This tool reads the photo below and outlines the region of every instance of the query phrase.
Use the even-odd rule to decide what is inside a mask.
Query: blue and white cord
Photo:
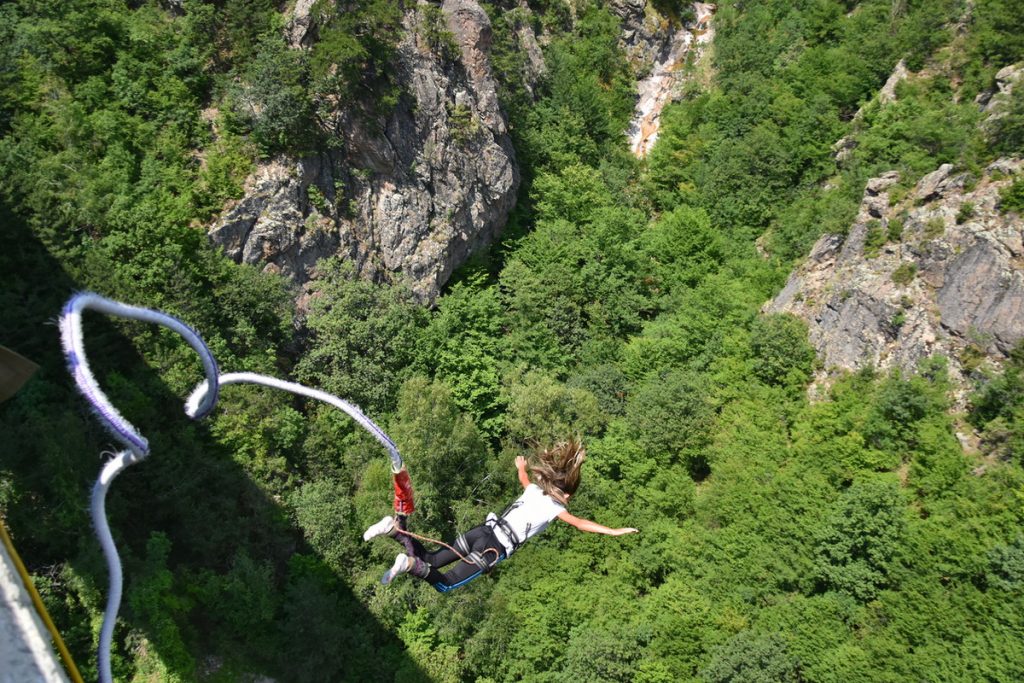
[[[92,293],[75,294],[66,304],[60,318],[61,339],[69,370],[78,388],[90,405],[99,420],[124,447],[105,463],[92,491],[90,509],[93,522],[107,563],[110,584],[98,648],[99,679],[104,683],[112,682],[110,654],[113,631],[122,595],[123,577],[121,564],[105,513],[105,497],[113,480],[123,469],[145,458],[149,453],[149,441],[125,418],[116,410],[98,384],[89,367],[82,336],[81,313],[88,308],[101,313],[162,325],[180,334],[199,353],[208,383],[213,388],[189,414],[195,418],[203,417],[213,409],[218,397],[218,368],[212,353],[196,332],[173,316],[157,311],[123,304]]]
[[[401,456],[395,444],[385,432],[355,405],[338,397],[323,391],[307,387],[303,385],[253,373],[240,372],[223,374],[218,377],[219,386],[246,383],[261,385],[279,389],[295,394],[319,400],[340,409],[351,417],[380,443],[385,447],[391,460],[393,473],[401,471],[403,464]],[[209,381],[204,381],[195,388],[186,403],[186,413],[195,418],[209,397],[210,385]]]
[[[197,386],[185,404],[185,413],[194,420],[204,417],[212,411],[218,400],[220,386],[241,383],[264,385],[325,402],[345,412],[385,447],[389,455],[393,472],[400,472],[404,464],[397,447],[384,431],[356,406],[334,395],[298,384],[252,373],[231,373],[220,375],[216,361],[206,344],[194,330],[173,316],[154,310],[123,304],[92,293],[80,293],[71,297],[62,311],[60,322],[62,344],[70,372],[79,390],[88,402],[99,420],[124,447],[105,463],[93,488],[91,498],[91,515],[108,567],[110,585],[98,649],[99,674],[102,683],[112,683],[110,656],[113,631],[123,591],[123,571],[106,516],[105,498],[113,480],[123,469],[149,456],[149,441],[116,410],[98,384],[89,367],[82,336],[81,314],[86,308],[110,315],[162,325],[181,335],[200,356],[206,379]]]

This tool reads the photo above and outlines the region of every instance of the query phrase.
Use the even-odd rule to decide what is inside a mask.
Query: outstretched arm
[[[637,533],[639,529],[631,528],[621,528],[613,529],[589,520],[577,517],[571,514],[567,511],[564,511],[558,515],[558,518],[564,521],[582,531],[617,536],[632,533]]]
[[[527,461],[525,457],[521,456],[516,456],[515,463],[517,470],[519,480],[524,489],[529,486],[531,482],[526,471],[527,465]]]

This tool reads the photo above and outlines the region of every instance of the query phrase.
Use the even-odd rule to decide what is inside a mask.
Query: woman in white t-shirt
[[[485,522],[462,535],[454,542],[457,550],[446,546],[434,551],[427,551],[420,542],[397,527],[395,519],[389,516],[365,530],[364,541],[382,535],[389,535],[412,549],[412,553],[398,555],[393,566],[382,576],[382,584],[389,584],[398,574],[409,573],[430,583],[440,592],[447,592],[463,585],[492,568],[499,561],[509,556],[524,542],[542,531],[556,517],[583,531],[617,536],[638,531],[633,528],[611,528],[570,514],[565,507],[578,487],[581,467],[587,453],[578,439],[570,439],[551,448],[537,452],[537,462],[529,467],[534,482],[527,472],[527,460],[520,455],[515,462],[524,493],[500,516],[489,514]],[[438,570],[459,560],[458,564],[444,574]]]

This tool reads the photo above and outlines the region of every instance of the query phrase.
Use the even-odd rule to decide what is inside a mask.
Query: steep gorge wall
[[[1024,337],[1024,224],[1020,215],[1002,210],[1000,193],[1024,172],[1024,160],[1003,157],[976,174],[945,164],[920,179],[908,193],[900,189],[900,172],[893,170],[867,181],[858,214],[846,235],[825,234],[816,242],[805,262],[792,274],[783,290],[763,308],[767,312],[790,312],[808,321],[809,336],[823,363],[811,393],[825,387],[836,372],[872,368],[913,372],[923,358],[937,354],[947,358],[958,401],[962,406],[971,385],[971,375],[982,366],[998,366]],[[997,91],[980,96],[977,103],[984,114],[983,131],[1002,115],[1002,106],[1024,69],[1009,66],[997,75]],[[895,82],[911,77],[901,62],[878,98],[882,107],[895,99]],[[837,162],[844,162],[857,141],[846,137],[835,146]]]
[[[406,9],[393,77],[406,94],[394,110],[383,116],[369,116],[361,103],[339,103],[326,126],[337,138],[316,153],[303,157],[281,156],[260,164],[246,181],[243,198],[228,205],[208,230],[211,240],[237,261],[258,265],[288,277],[300,286],[316,278],[316,263],[336,254],[353,262],[361,275],[378,281],[404,277],[422,302],[432,303],[454,270],[474,252],[497,240],[516,201],[520,175],[489,59],[493,31],[486,13],[475,0],[446,0],[439,6],[458,53],[440,56],[425,37],[424,10],[437,5],[421,0]],[[657,138],[662,107],[680,96],[687,65],[714,37],[709,24],[715,5],[693,3],[694,21],[686,24],[665,19],[645,0],[616,0],[609,6],[622,23],[621,44],[639,76],[637,109],[628,134],[633,153],[644,157]],[[551,36],[537,35],[526,20],[518,26],[516,38],[526,59],[524,78],[528,93],[546,71],[539,45]],[[314,0],[296,0],[285,34],[293,49],[309,49],[315,39]],[[529,7],[522,2],[515,11],[532,17]]]
[[[280,157],[260,165],[246,182],[244,197],[227,208],[209,230],[210,238],[237,261],[256,264],[285,275],[302,285],[314,277],[318,260],[337,254],[354,261],[361,275],[378,280],[405,277],[421,301],[432,302],[453,271],[476,249],[488,245],[499,235],[516,200],[520,177],[488,57],[492,29],[485,11],[474,0],[445,0],[440,9],[458,51],[450,60],[436,54],[422,34],[423,13],[413,4],[403,18],[404,33],[397,50],[395,79],[407,94],[395,109],[383,117],[369,117],[347,102],[339,104],[328,127],[341,138],[329,147],[304,158]],[[295,50],[309,43],[311,0],[298,0],[287,34]]]
[[[999,211],[999,193],[1024,167],[1020,159],[1001,159],[989,165],[978,179],[947,164],[922,178],[905,198],[892,203],[889,190],[900,180],[895,170],[868,181],[859,213],[847,236],[827,234],[818,239],[805,263],[792,274],[784,289],[764,308],[768,312],[789,312],[808,320],[810,339],[824,364],[817,378],[820,387],[836,370],[855,370],[866,367],[914,371],[921,359],[937,353],[949,358],[951,379],[960,387],[963,399],[969,374],[987,357],[1000,362],[1024,335],[1024,249],[1020,216]]]

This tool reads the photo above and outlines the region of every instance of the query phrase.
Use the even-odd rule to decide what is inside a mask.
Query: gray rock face
[[[518,48],[523,54],[525,58],[524,62],[523,83],[527,91],[532,97],[536,98],[535,91],[536,86],[547,73],[547,66],[544,59],[540,42],[530,23],[526,18],[532,14],[525,0],[521,0],[519,10],[522,16],[517,20],[515,30]]]
[[[995,75],[996,85],[995,90],[987,90],[978,94],[974,101],[986,112],[996,113],[999,107],[1008,100],[1015,85],[1024,73],[1024,65],[1017,64],[1004,67]]]
[[[999,190],[1013,182],[1013,174],[1024,172],[1024,160],[1002,159],[990,165],[972,187],[969,176],[947,164],[922,178],[904,200],[890,204],[890,189],[900,180],[896,171],[868,181],[859,213],[847,236],[825,235],[817,241],[805,263],[792,274],[784,289],[763,308],[767,312],[792,312],[808,321],[810,339],[824,362],[811,393],[817,393],[837,371],[864,368],[914,370],[921,359],[937,353],[950,359],[950,376],[959,387],[957,400],[965,400],[969,375],[981,355],[997,366],[1024,335],[1024,223],[1018,215],[998,211]]]
[[[1024,277],[1019,269],[1008,268],[1008,258],[1015,256],[994,242],[978,240],[950,263],[942,286],[936,294],[936,301],[943,326],[968,339],[973,333],[985,348],[1005,357],[1023,335],[1024,317]]]
[[[842,165],[852,157],[853,151],[857,148],[858,144],[856,140],[851,136],[844,136],[832,145],[833,157],[837,164]]]
[[[337,254],[353,260],[362,275],[378,280],[406,277],[422,302],[432,302],[455,268],[475,250],[490,244],[500,233],[515,202],[520,178],[488,59],[492,30],[485,12],[472,0],[446,0],[441,7],[449,31],[460,50],[454,62],[435,55],[418,30],[424,18],[414,5],[403,17],[405,33],[398,47],[395,78],[409,95],[386,117],[371,118],[349,106],[339,106],[327,126],[338,138],[330,148],[303,159],[279,158],[263,165],[247,180],[245,196],[227,209],[209,230],[210,238],[237,260],[282,273],[301,284],[315,277],[315,264],[322,258]],[[287,33],[294,46],[302,46],[309,40],[311,2],[299,0]]]

